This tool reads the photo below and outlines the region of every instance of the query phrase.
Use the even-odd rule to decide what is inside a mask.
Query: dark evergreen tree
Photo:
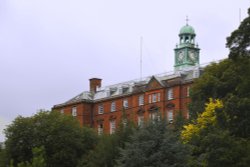
[[[135,133],[131,137],[131,141],[127,142],[124,149],[121,149],[121,157],[117,160],[118,164],[117,167],[147,167],[182,167],[186,166],[187,162],[188,155],[188,150],[178,139],[178,134],[171,129],[167,127],[167,123],[164,121],[160,121],[156,120],[149,123],[135,131]]]

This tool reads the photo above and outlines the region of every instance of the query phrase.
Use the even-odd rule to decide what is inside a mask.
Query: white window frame
[[[158,102],[160,102],[161,94],[159,93],[157,93]]]
[[[102,135],[104,130],[103,129],[103,123],[99,123],[101,124],[98,124],[98,135]]]
[[[116,121],[115,120],[111,120],[110,123],[110,134],[111,134],[115,133],[116,127]]]
[[[174,114],[173,111],[174,110],[167,110],[167,119],[169,123],[172,123],[174,118],[174,115],[172,114]]]
[[[151,94],[147,97],[149,97],[149,103],[152,103],[152,98]]]
[[[104,112],[104,108],[103,104],[99,104],[98,107],[98,114],[103,114]]]
[[[116,104],[114,100],[112,103],[111,101],[111,112],[117,111],[116,110]]]
[[[167,91],[167,96],[168,98],[166,99],[170,100],[174,99],[174,93],[173,88],[169,88]]]
[[[60,112],[62,114],[64,114],[64,109],[61,109]]]
[[[150,113],[149,117],[151,118],[149,119],[153,121],[156,120],[157,114],[156,112],[151,112],[153,113]]]
[[[77,107],[72,107],[72,111],[70,112],[72,112],[72,116],[75,116],[73,117],[77,116]]]
[[[140,106],[144,105],[144,95],[140,95],[138,99],[139,105]]]
[[[191,96],[190,95],[190,86],[187,86],[187,91],[186,89],[187,93],[187,97]]]
[[[188,109],[187,111],[187,119],[191,118],[190,117],[190,114]]]
[[[128,99],[124,99],[123,102],[123,106],[126,110],[128,107]]]
[[[155,93],[153,94],[152,95],[152,103],[158,102],[157,101],[157,94]]]
[[[144,115],[139,115],[137,119],[139,120],[137,120],[138,126],[139,127],[143,127],[144,123]]]

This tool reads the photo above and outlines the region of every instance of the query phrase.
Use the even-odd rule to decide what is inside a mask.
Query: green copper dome
[[[183,26],[180,30],[180,34],[191,34],[195,35],[195,31],[193,27],[187,24],[188,25]]]

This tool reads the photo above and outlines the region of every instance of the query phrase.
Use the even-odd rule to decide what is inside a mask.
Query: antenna
[[[142,51],[143,39],[143,38],[141,35],[140,40],[140,80],[142,80],[142,53],[143,55]]]
[[[188,25],[188,20],[189,22],[188,14],[186,17],[186,25]]]

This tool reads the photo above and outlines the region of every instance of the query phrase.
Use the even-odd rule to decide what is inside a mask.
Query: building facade
[[[199,66],[199,50],[198,45],[195,44],[195,30],[189,25],[187,24],[181,28],[179,35],[179,43],[174,50],[175,52],[175,60],[174,71],[170,73],[159,75],[150,76],[143,79],[134,80],[113,85],[102,87],[102,79],[96,78],[91,78],[89,81],[90,86],[88,91],[84,91],[75,97],[64,103],[56,105],[52,109],[65,114],[71,115],[77,119],[82,126],[89,126],[94,128],[100,134],[104,133],[109,134],[114,133],[120,122],[122,122],[124,117],[135,122],[139,126],[143,126],[145,121],[156,119],[160,117],[164,118],[171,123],[180,112],[185,118],[189,118],[188,104],[190,103],[189,92],[194,79],[200,77],[201,69]]]

